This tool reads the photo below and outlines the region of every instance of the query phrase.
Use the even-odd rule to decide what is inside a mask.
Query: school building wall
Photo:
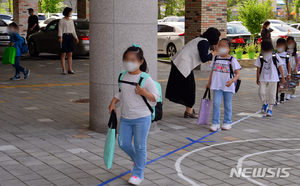
[[[186,0],[186,4],[185,6],[186,10],[185,19],[185,41],[186,43],[198,36],[205,31],[210,27],[215,27],[220,30],[221,34],[222,34],[221,37],[226,37],[227,29],[227,0]]]

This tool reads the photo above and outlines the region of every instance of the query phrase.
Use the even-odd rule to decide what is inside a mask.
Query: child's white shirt
[[[265,61],[261,70],[261,72],[260,76],[259,81],[268,82],[279,82],[279,79],[278,72],[275,65],[274,66],[273,58],[272,54],[270,54],[263,57],[263,58]],[[284,62],[282,60],[278,54],[276,54],[277,61],[277,67],[282,66]],[[261,61],[259,56],[256,60],[254,65],[260,68],[261,68]]]
[[[282,66],[284,73],[284,75],[286,78],[289,73],[288,72],[288,68],[286,64],[286,60],[287,52],[281,52],[283,53],[278,53],[278,54],[280,57],[283,63],[282,62]],[[291,55],[289,58],[289,62],[291,62]],[[282,75],[279,76],[282,77]]]
[[[297,61],[296,61],[298,57],[298,55],[296,52],[296,56],[292,56],[292,55],[294,51],[293,49],[288,49],[288,51],[287,51],[290,55],[290,60],[291,68],[293,71],[296,67],[297,69],[296,65]]]
[[[222,90],[226,92],[231,92],[235,93],[235,83],[232,83],[230,87],[227,87],[226,84],[229,81],[234,77],[230,78],[230,69],[229,65],[230,61],[228,60],[220,60],[220,58],[224,59],[228,59],[232,58],[231,62],[232,64],[233,73],[234,75],[234,71],[237,70],[241,69],[241,67],[236,58],[234,57],[222,58],[223,57],[218,56],[217,59],[219,60],[215,61],[214,59],[210,66],[212,68],[213,72],[211,82],[211,87],[209,87],[213,90]]]
[[[121,103],[121,116],[126,119],[135,119],[148,116],[152,114],[144,101],[141,96],[135,93],[135,91],[136,87],[132,85],[124,83],[122,83],[121,86],[121,92],[118,92],[115,96]],[[159,93],[152,78],[148,77],[145,81],[143,89],[144,87],[148,92],[153,94],[155,98],[156,102],[150,101],[148,99],[148,103],[152,106],[155,106],[160,97]],[[123,78],[124,81],[133,82],[139,83],[138,82],[141,74],[136,75],[132,75],[128,73],[126,73]]]

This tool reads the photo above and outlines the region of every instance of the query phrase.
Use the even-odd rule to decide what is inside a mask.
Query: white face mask
[[[221,56],[224,55],[228,54],[229,50],[227,48],[221,47],[219,49],[218,47],[218,52]]]
[[[123,62],[124,69],[129,72],[133,72],[137,70],[139,68],[139,64],[134,62],[129,61],[127,62]]]
[[[294,49],[295,45],[294,47],[294,44],[290,44],[286,46],[290,49]]]
[[[277,51],[280,53],[284,52],[286,50],[282,47],[277,47]]]

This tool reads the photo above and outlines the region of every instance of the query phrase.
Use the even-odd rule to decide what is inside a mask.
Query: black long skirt
[[[195,81],[193,71],[191,72],[187,78],[186,79],[172,62],[171,67],[171,69],[167,86],[166,91],[166,98],[173,102],[184,105],[191,108],[194,106],[195,102],[195,90],[196,92],[195,85]]]

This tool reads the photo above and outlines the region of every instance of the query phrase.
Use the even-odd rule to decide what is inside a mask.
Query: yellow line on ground
[[[71,86],[75,85],[73,86],[80,85],[89,85],[89,83],[66,83],[64,84],[44,84],[28,85],[1,85],[0,88],[22,88],[26,87],[24,88],[40,87],[47,87],[62,86],[70,86],[71,84]]]
[[[65,86],[74,86],[85,85],[89,85],[89,83],[87,82],[85,83],[72,83],[56,84],[43,84],[27,85],[1,85],[0,88],[25,88],[42,87],[48,87]],[[199,81],[208,80],[208,78],[196,78],[195,81]],[[164,79],[160,80],[156,80],[159,82],[166,82],[169,80],[167,79]],[[255,79],[257,78],[242,78],[242,80],[250,80]]]

